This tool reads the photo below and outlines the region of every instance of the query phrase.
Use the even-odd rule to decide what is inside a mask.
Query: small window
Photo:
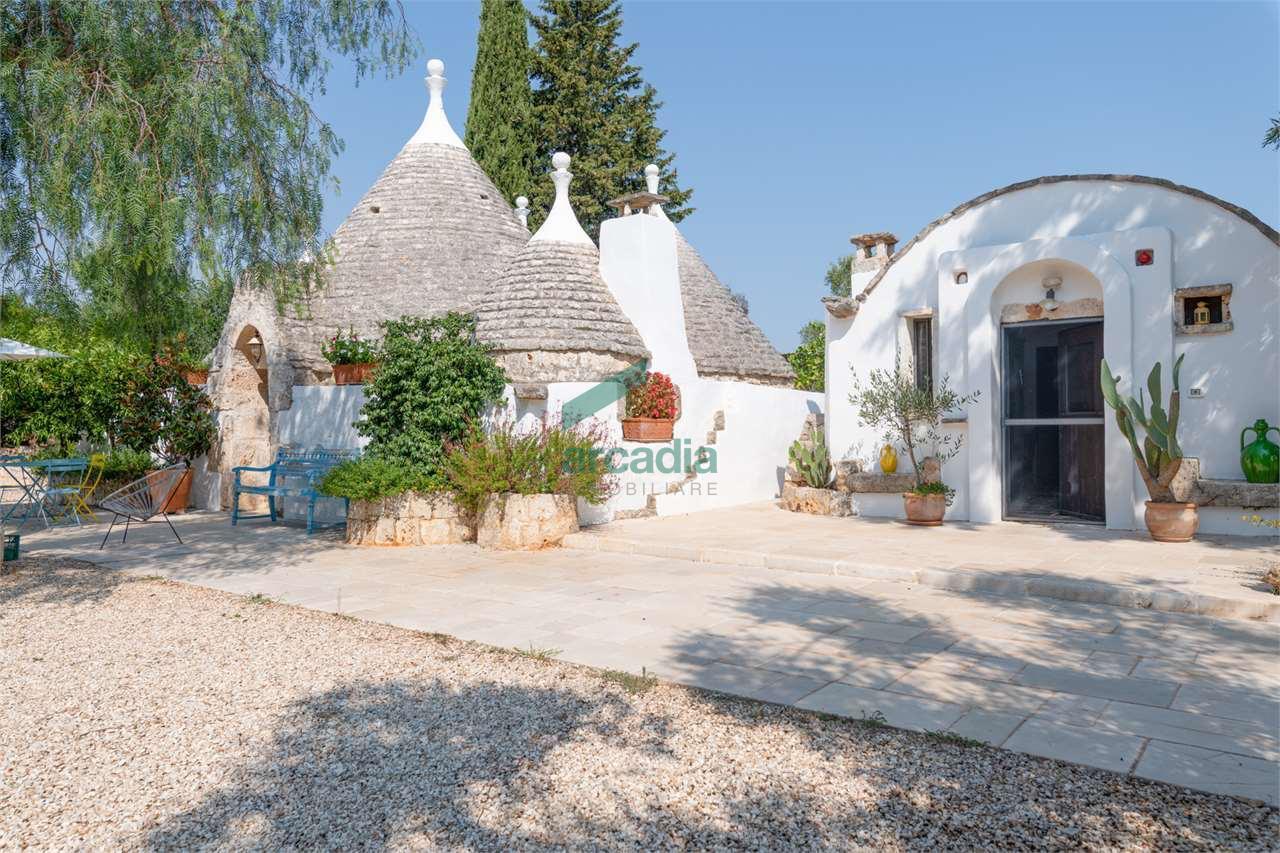
[[[917,388],[933,393],[932,358],[933,345],[932,338],[932,318],[914,318],[910,320],[914,377]]]

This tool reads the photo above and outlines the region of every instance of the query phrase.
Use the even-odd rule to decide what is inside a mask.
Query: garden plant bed
[[[614,848],[735,847],[1043,848],[1266,849],[1280,829],[1277,811],[1245,801],[851,720],[828,717],[556,662],[548,650],[507,651],[179,584],[135,578],[80,562],[26,559],[0,585],[0,749],[10,761],[0,805],[0,838],[17,846],[190,848],[195,846],[333,848],[373,845],[491,850],[591,847],[605,837]],[[243,666],[245,648],[254,648],[254,666]],[[38,739],[28,723],[43,720]]]

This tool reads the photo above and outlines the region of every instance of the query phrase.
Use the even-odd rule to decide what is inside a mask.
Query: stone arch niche
[[[229,509],[232,501],[233,468],[240,465],[263,466],[270,464],[273,453],[272,428],[273,414],[270,402],[270,373],[268,344],[257,327],[247,323],[236,334],[223,362],[216,395],[219,435],[214,463],[220,476],[218,502],[221,509]],[[257,512],[266,510],[266,500],[256,496],[244,496],[241,508]],[[253,474],[245,474],[245,482],[256,482]],[[257,475],[258,480],[264,480],[265,475]]]

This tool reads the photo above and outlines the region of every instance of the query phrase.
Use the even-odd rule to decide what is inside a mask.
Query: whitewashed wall
[[[1155,360],[1165,363],[1166,392],[1171,361],[1185,352],[1180,440],[1187,455],[1200,458],[1204,476],[1239,479],[1239,431],[1259,417],[1280,423],[1280,255],[1275,244],[1251,224],[1214,203],[1158,186],[1117,181],[1081,181],[1041,185],[994,198],[939,226],[897,260],[851,321],[828,317],[827,424],[833,455],[873,462],[881,437],[860,423],[849,401],[853,370],[893,367],[903,313],[925,307],[936,311],[935,375],[949,374],[957,391],[983,390],[983,398],[967,411],[968,451],[947,465],[943,478],[960,492],[950,518],[990,521],[999,519],[998,428],[998,302],[1039,300],[1039,276],[1047,266],[1056,265],[1065,279],[1059,301],[1104,293],[1105,354],[1128,392],[1135,374],[1141,383]],[[1231,282],[1234,332],[1213,336],[1174,336],[1172,323],[1173,289]],[[1131,529],[1142,526],[1140,507],[1146,495],[1127,448],[1107,413],[1107,522],[1109,527]],[[1205,532],[1268,532],[1261,528],[1241,528],[1227,511],[1201,514]],[[1136,248],[1156,248],[1155,265],[1136,268],[1133,255]],[[954,272],[966,270],[969,284],[956,285]],[[1202,389],[1204,397],[1191,398],[1190,388]]]

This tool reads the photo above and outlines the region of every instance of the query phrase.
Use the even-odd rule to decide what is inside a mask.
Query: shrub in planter
[[[978,392],[962,396],[950,388],[948,376],[943,376],[935,389],[917,387],[913,372],[904,370],[899,363],[892,372],[878,369],[871,371],[865,384],[855,379],[855,388],[849,399],[858,409],[858,416],[866,425],[884,429],[884,440],[905,448],[914,472],[915,487],[903,494],[905,515],[910,523],[922,525],[940,525],[955,491],[941,482],[925,482],[922,453],[927,452],[937,460],[939,467],[958,453],[963,443],[963,436],[941,434],[941,420],[946,413],[974,402],[978,399]]]
[[[646,372],[643,379],[637,382],[628,389],[626,400],[626,417],[622,419],[623,438],[628,441],[645,442],[663,442],[672,440],[674,422],[679,412],[679,391],[668,375],[657,372]]]
[[[397,461],[374,456],[366,456],[342,464],[331,470],[320,483],[319,490],[327,496],[349,498],[346,535],[348,543],[367,545],[425,545],[458,543],[474,539],[474,523],[446,489],[447,483],[437,475],[408,467]]]
[[[487,432],[475,425],[463,440],[450,446],[446,464],[447,477],[462,507],[478,516],[477,540],[482,546],[504,548],[534,548],[558,543],[564,536],[577,530],[577,498],[581,498],[592,504],[602,503],[613,493],[616,483],[609,469],[610,446],[605,431],[597,425],[580,424],[572,428],[543,422],[533,429],[521,430],[509,422],[500,422]]]
[[[1197,504],[1177,501],[1173,495],[1172,483],[1182,464],[1183,454],[1177,439],[1180,410],[1179,374],[1184,355],[1180,355],[1174,364],[1172,372],[1172,387],[1167,411],[1161,407],[1161,365],[1157,361],[1148,376],[1147,386],[1152,398],[1149,414],[1140,388],[1136,400],[1131,396],[1122,398],[1117,391],[1118,378],[1113,376],[1104,358],[1101,364],[1101,388],[1105,403],[1114,410],[1119,429],[1129,443],[1138,469],[1150,496],[1146,503],[1145,522],[1153,539],[1166,542],[1185,542],[1192,539],[1198,527],[1198,509]],[[1141,427],[1145,435],[1140,447],[1135,427]]]
[[[352,384],[363,384],[371,377],[378,360],[378,351],[372,342],[362,339],[352,326],[345,334],[341,329],[321,346],[322,356],[332,365],[335,384],[341,385]]]
[[[176,366],[157,358],[138,372],[128,382],[120,406],[122,411],[119,434],[124,444],[132,448],[155,450],[165,465],[183,462],[188,464],[209,450],[216,435],[209,397],[202,390],[187,381]],[[165,506],[165,511],[172,513],[185,511],[189,498],[192,474],[189,467]]]
[[[822,432],[812,425],[807,436],[794,442],[789,451],[790,463],[801,483],[784,482],[782,498],[783,507],[791,511],[822,515],[848,516],[853,514],[851,495],[830,488],[834,477],[834,472]]]

